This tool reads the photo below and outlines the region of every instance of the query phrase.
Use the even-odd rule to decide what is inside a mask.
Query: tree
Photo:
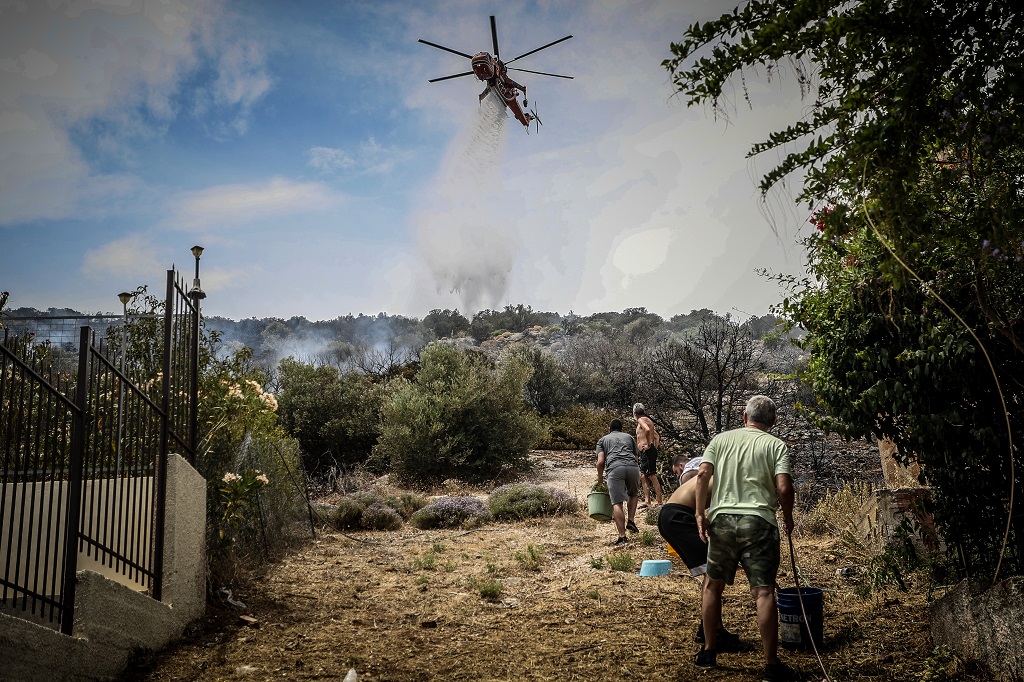
[[[278,395],[279,413],[283,427],[298,440],[304,454],[303,461],[307,470],[315,474],[323,474],[332,467],[347,467],[366,462],[380,432],[380,413],[384,390],[367,375],[353,371],[344,372],[333,366],[302,363],[292,358],[286,358],[279,365],[281,391]]]
[[[653,352],[642,382],[650,393],[649,405],[651,417],[662,429],[690,445],[705,446],[715,434],[742,424],[741,418],[746,396],[758,388],[758,380],[765,367],[760,348],[748,331],[728,317],[714,317],[703,320],[694,335],[662,343]]]
[[[508,357],[495,369],[481,353],[462,351],[440,342],[426,347],[421,356],[421,367],[414,380],[398,379],[391,383],[383,407],[383,430],[372,454],[379,467],[390,469],[397,479],[412,484],[426,485],[452,478],[474,481],[492,480],[503,473],[519,471],[525,466],[529,449],[539,438],[542,432],[523,399],[523,389],[531,370],[520,358]]]
[[[572,387],[566,374],[550,352],[528,344],[517,344],[508,349],[508,357],[518,359],[527,364],[533,372],[524,387],[524,397],[537,413],[542,416],[549,416],[561,412],[570,406],[573,398]]]
[[[423,325],[433,333],[436,338],[445,338],[454,336],[458,333],[468,331],[470,324],[468,319],[460,313],[458,309],[453,310],[443,309],[445,310],[433,309],[423,318]]]
[[[806,116],[753,147],[750,154],[781,153],[782,161],[762,178],[763,193],[797,170],[805,174],[797,200],[818,208],[812,219],[819,232],[806,241],[810,259],[808,278],[784,278],[792,291],[779,312],[808,331],[805,347],[812,352],[808,373],[818,398],[821,423],[849,436],[892,437],[903,460],[918,459],[934,491],[935,515],[951,547],[957,547],[967,574],[1001,568],[1005,536],[1018,543],[1016,571],[1024,570],[1024,527],[1010,531],[1012,489],[1020,484],[1024,461],[1011,439],[1020,427],[1024,388],[1020,323],[1024,313],[1020,292],[1024,254],[1024,125],[1021,98],[1024,93],[1024,17],[1012,2],[897,0],[888,3],[823,0],[769,0],[751,2],[714,21],[689,27],[665,64],[690,104],[706,103],[720,111],[727,81],[755,69],[773,77],[788,62],[805,94],[815,99]]]

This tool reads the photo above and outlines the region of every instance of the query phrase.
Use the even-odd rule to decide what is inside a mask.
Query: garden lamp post
[[[198,408],[198,369],[200,334],[200,301],[207,296],[200,286],[200,259],[204,250],[203,246],[195,245],[190,249],[195,259],[195,275],[192,289],[187,295],[192,299],[193,309],[192,332],[193,336],[191,364],[191,399],[192,405],[189,428],[189,446],[192,451],[192,463],[195,467],[197,463],[197,438],[198,420],[197,416]]]
[[[123,307],[123,322],[121,338],[121,354],[120,371],[121,377],[118,383],[119,389],[118,420],[118,427],[115,466],[115,478],[119,478],[121,469],[124,414],[124,404],[125,382],[127,366],[128,340],[128,315],[127,306],[132,297],[131,292],[120,292],[118,297]]]

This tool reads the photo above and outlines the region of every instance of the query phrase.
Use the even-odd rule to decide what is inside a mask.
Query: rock
[[[354,668],[350,668],[347,673],[342,682],[358,682],[358,676],[357,672]]]
[[[997,682],[1017,682],[1024,679],[1024,649],[1019,645],[1024,639],[1024,577],[1015,577],[1004,580],[989,588],[977,582],[963,581],[944,596],[932,603],[930,608],[931,634],[935,645],[944,645],[964,661],[980,663],[987,667]]]

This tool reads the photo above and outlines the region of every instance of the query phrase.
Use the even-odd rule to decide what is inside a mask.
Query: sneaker
[[[717,666],[716,658],[717,652],[713,650],[707,650],[702,648],[696,655],[694,659],[694,664],[697,669],[711,669]]]
[[[800,673],[781,661],[778,661],[774,663],[766,664],[763,676],[763,682],[794,682],[803,678]]]
[[[629,520],[626,524],[626,529],[631,532],[636,533],[640,532],[638,528],[633,520]]]
[[[615,541],[613,546],[617,546],[627,544],[628,542],[628,538],[626,537],[620,537]]]

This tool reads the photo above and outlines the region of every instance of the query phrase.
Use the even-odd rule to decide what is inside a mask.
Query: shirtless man
[[[659,513],[658,528],[661,535],[676,552],[690,570],[690,575],[696,578],[702,576],[706,582],[708,545],[700,539],[695,516],[697,482],[695,473],[671,494]],[[738,642],[738,636],[721,627],[716,638],[722,648],[734,647]],[[698,627],[694,641],[704,643],[703,622]]]
[[[657,467],[658,447],[660,443],[660,437],[650,418],[646,416],[645,408],[642,403],[636,403],[633,407],[633,414],[637,421],[636,441],[639,452],[641,479],[644,496],[644,507],[650,506],[650,487],[654,488],[658,505],[663,505],[663,494],[657,474]]]

